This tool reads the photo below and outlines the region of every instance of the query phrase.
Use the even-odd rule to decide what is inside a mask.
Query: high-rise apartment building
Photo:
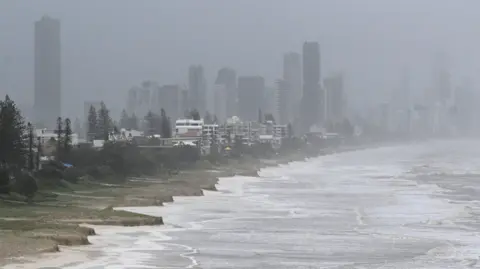
[[[152,81],[145,81],[141,83],[141,86],[137,86],[130,88],[127,95],[126,110],[127,114],[134,114],[140,118],[144,117],[150,111],[157,114],[160,113],[160,107],[158,102],[159,96],[158,97],[160,86],[156,82]]]
[[[288,112],[287,116],[288,122],[292,122],[300,113],[300,106],[303,94],[302,81],[302,67],[301,54],[295,52],[291,52],[284,55],[283,68],[283,80],[287,83],[289,91],[288,93],[287,100]]]
[[[182,116],[180,109],[180,87],[177,85],[164,85],[157,90],[156,98],[157,98],[156,102],[157,102],[156,106],[158,111],[159,116],[162,108],[166,111],[167,116],[171,118],[171,122],[173,122]]]
[[[237,82],[236,72],[230,68],[221,68],[218,73],[215,83],[214,92],[214,104],[215,110],[214,112],[218,119],[223,122],[226,118],[234,116],[237,114],[237,101],[238,97],[237,88],[236,82]]]
[[[293,119],[291,116],[291,111],[292,107],[290,106],[290,102],[291,102],[289,93],[291,93],[291,89],[290,84],[288,81],[284,80],[277,80],[276,109],[278,116],[277,123],[282,124],[286,124],[290,123]]]
[[[264,106],[265,88],[265,82],[263,77],[259,76],[243,76],[238,78],[238,115],[242,120],[247,121],[257,121],[259,112]]]
[[[343,77],[340,73],[336,75],[332,76],[324,79],[324,84],[326,100],[326,121],[332,123],[337,124],[344,120],[345,108],[345,99],[343,85]]]
[[[323,124],[325,115],[325,99],[323,91],[320,84],[320,48],[318,42],[305,42],[303,46],[303,87],[302,110],[302,117],[303,132],[308,131],[311,126]]]
[[[207,95],[206,86],[206,81],[203,66],[199,65],[192,65],[189,69],[189,109],[197,109],[202,117],[206,111],[206,99]]]
[[[45,16],[35,23],[34,38],[34,99],[35,121],[38,126],[54,128],[57,117],[61,117],[61,45],[60,22],[58,20]]]

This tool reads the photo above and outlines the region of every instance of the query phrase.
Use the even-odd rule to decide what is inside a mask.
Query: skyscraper
[[[214,105],[215,109],[214,113],[220,121],[222,121],[229,117],[236,115],[237,111],[237,101],[238,97],[236,81],[237,80],[236,73],[233,69],[229,68],[221,68],[218,73],[215,83],[214,94]]]
[[[242,120],[249,121],[257,121],[259,112],[264,106],[265,86],[265,82],[263,77],[259,76],[243,76],[238,78],[238,115]]]
[[[53,19],[47,16],[43,16],[39,21],[35,22],[34,47],[34,108],[36,117],[35,121],[38,126],[53,128],[57,117],[61,116],[61,51],[60,28],[60,24],[59,20]]]
[[[289,103],[291,102],[290,97],[289,99],[289,94],[291,91],[290,83],[285,80],[277,80],[276,85],[277,83],[277,89],[276,100],[277,98],[276,107],[275,111],[276,110],[278,114],[278,117],[277,122],[281,124],[286,124],[291,123],[292,119],[290,116],[291,114],[291,107]]]
[[[333,124],[337,124],[341,122],[344,118],[345,102],[344,97],[343,80],[343,76],[340,74],[338,74],[324,79],[324,83],[326,99],[326,120]]]
[[[301,55],[295,52],[291,52],[284,55],[283,68],[283,81],[288,85],[287,102],[284,104],[288,106],[287,122],[292,122],[294,118],[298,117],[301,102],[303,94],[302,81],[302,66]]]
[[[168,117],[170,117],[172,122],[174,122],[182,115],[180,109],[180,96],[181,98],[180,87],[177,85],[164,85],[158,89],[156,95],[157,99],[157,103],[156,105],[160,111],[158,112],[159,116],[162,108],[164,109]]]
[[[325,114],[325,100],[323,92],[320,85],[320,50],[318,42],[305,42],[303,46],[303,87],[302,110],[302,128],[304,132],[308,131],[311,126],[323,123]]]
[[[189,69],[189,109],[197,109],[202,117],[206,111],[206,94],[207,96],[206,87],[206,81],[203,67],[200,65],[192,65]]]

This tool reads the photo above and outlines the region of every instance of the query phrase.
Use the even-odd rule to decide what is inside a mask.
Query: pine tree
[[[66,118],[65,121],[64,135],[63,144],[63,148],[64,158],[66,158],[69,156],[72,146],[72,135],[71,122],[69,118]]]
[[[37,172],[40,168],[40,159],[42,152],[41,138],[39,136],[37,139],[37,151],[36,160],[36,164]]]
[[[109,140],[109,134],[112,128],[112,120],[109,115],[109,111],[106,106],[104,102],[101,102],[101,106],[99,112],[98,110],[97,123],[97,128],[98,126],[97,133],[97,138],[107,141]]]
[[[146,133],[148,136],[154,135],[155,131],[155,116],[152,112],[150,110],[144,118],[147,124]]]
[[[161,134],[162,138],[171,138],[172,136],[171,124],[169,116],[168,118],[165,111],[162,107],[161,112]]]
[[[57,145],[56,150],[57,158],[59,161],[62,157],[63,149],[62,141],[63,127],[63,122],[61,117],[58,117],[57,120],[57,127],[56,131],[57,137]]]
[[[275,119],[273,115],[274,114],[269,113],[267,114],[265,114],[265,121],[270,121],[275,124]]]
[[[31,171],[33,171],[34,167],[34,156],[33,152],[34,140],[33,127],[31,123],[29,121],[27,125],[28,127],[28,147],[29,151],[28,156],[28,169]]]
[[[196,120],[200,120],[200,115],[198,111],[199,110],[194,109],[190,111],[189,116],[191,119]]]
[[[97,129],[97,114],[96,110],[94,106],[91,106],[89,110],[88,118],[88,122],[87,139],[90,141],[97,138],[96,137],[96,136],[98,132]]]
[[[12,101],[7,94],[4,101],[0,101],[0,160],[5,161],[6,164],[11,164],[23,167],[25,164],[27,152],[27,146],[25,142],[25,136],[26,126],[20,111],[16,106],[13,100]]]

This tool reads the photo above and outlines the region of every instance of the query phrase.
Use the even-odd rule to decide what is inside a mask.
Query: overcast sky
[[[429,86],[433,53],[444,50],[449,56],[449,65],[457,82],[471,76],[474,83],[480,68],[478,51],[480,47],[480,1],[474,0],[175,0],[0,0],[0,94],[8,92],[20,103],[31,104],[33,99],[33,23],[44,15],[60,19],[62,26],[63,116],[83,115],[83,101],[103,99],[117,112],[125,105],[126,90],[146,79],[156,80],[161,84],[174,83],[186,84],[188,65],[193,64],[204,64],[210,86],[219,68],[229,66],[235,68],[239,75],[261,75],[271,82],[281,76],[282,54],[289,51],[300,51],[304,40],[321,42],[322,64],[322,77],[337,71],[345,72],[348,90],[354,93],[349,97],[361,104],[366,93],[387,93],[400,84],[401,70],[408,66],[412,77],[412,89],[418,92]]]

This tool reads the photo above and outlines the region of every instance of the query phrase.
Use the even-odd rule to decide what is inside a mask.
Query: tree
[[[161,136],[164,138],[171,138],[172,136],[172,132],[170,118],[168,117],[167,116],[165,111],[162,107],[161,112]]]
[[[72,135],[71,122],[69,118],[66,118],[65,121],[64,137],[63,142],[63,150],[64,158],[69,156],[72,146]]]
[[[110,132],[112,129],[112,120],[109,114],[109,111],[104,102],[102,101],[100,105],[100,108],[97,114],[97,139],[102,139],[106,141],[108,141]]]
[[[57,120],[57,128],[55,132],[56,132],[57,136],[57,142],[56,140],[57,145],[56,150],[57,158],[60,159],[62,154],[62,140],[63,126],[63,122],[61,117],[58,117]]]
[[[33,152],[34,140],[33,127],[31,123],[29,121],[28,123],[28,141],[29,146],[28,147],[29,151],[28,156],[28,169],[31,171],[33,171],[34,167],[34,159]]]
[[[0,101],[0,160],[5,161],[5,163],[24,167],[27,153],[27,146],[25,142],[26,126],[20,111],[16,106],[13,100],[12,101],[7,94],[4,101]]]
[[[36,160],[36,164],[37,172],[40,168],[40,159],[42,152],[41,138],[39,137],[37,137],[37,151]]]
[[[197,109],[192,109],[194,110],[191,110],[189,114],[189,118],[193,119],[194,120],[200,120],[200,115]]]
[[[95,108],[92,104],[92,106],[90,106],[88,117],[88,122],[87,139],[90,141],[95,139],[98,137],[96,137],[98,132],[97,127],[98,122],[97,119],[97,113]]]
[[[144,118],[147,124],[146,133],[146,135],[151,136],[155,134],[157,129],[156,122],[156,118],[157,116],[152,112],[150,110]]]
[[[127,113],[125,109],[123,109],[122,112],[120,122],[120,128],[130,129],[130,118]]]
[[[272,121],[270,122],[275,123],[275,119],[273,115],[274,114],[269,113],[267,114],[265,114],[265,120],[266,122],[268,121]]]

